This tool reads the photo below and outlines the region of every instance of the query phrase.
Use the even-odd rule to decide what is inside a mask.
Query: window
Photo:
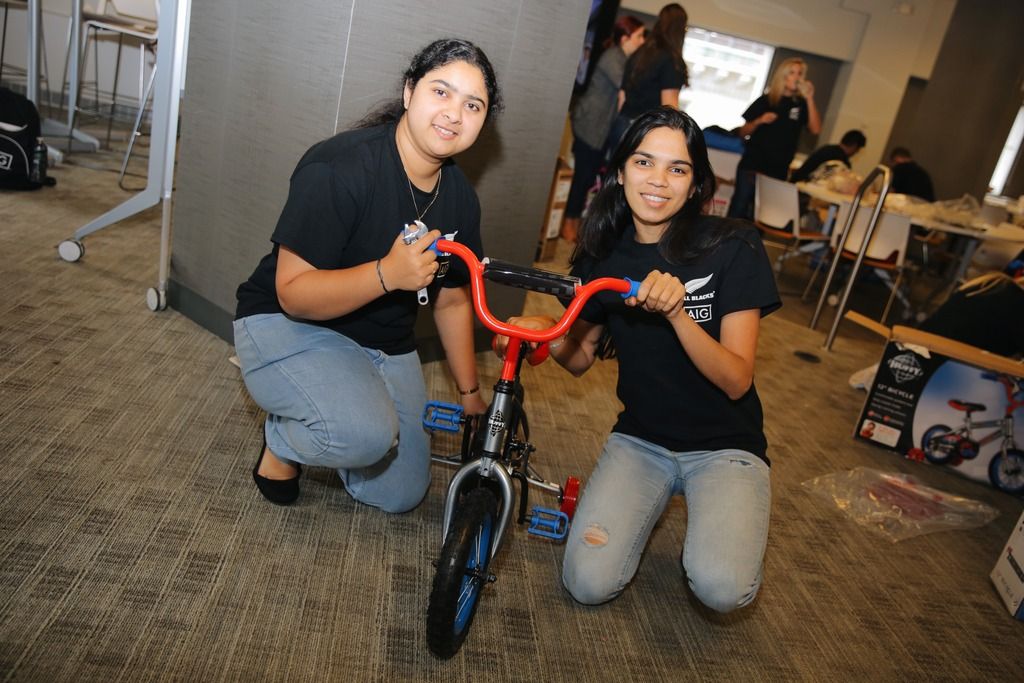
[[[774,53],[772,46],[724,34],[690,26],[685,39],[683,51],[689,70],[690,86],[681,91],[679,104],[703,129],[713,124],[729,130],[744,124],[742,114],[750,104],[763,93]]]
[[[998,160],[989,183],[990,192],[1000,196],[1004,191],[1006,182],[1014,162],[1018,157],[1024,132],[1024,106],[1018,112]]]

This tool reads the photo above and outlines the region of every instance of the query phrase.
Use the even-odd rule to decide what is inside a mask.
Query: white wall
[[[846,61],[830,102],[817,102],[823,113],[822,142],[835,141],[849,128],[864,130],[869,144],[854,160],[856,170],[863,174],[881,160],[908,80],[912,76],[929,78],[957,0],[736,0],[706,0],[698,3],[681,3],[688,11],[690,24],[759,41],[778,47],[785,47]],[[665,0],[623,0],[622,11],[632,10],[657,15]],[[911,8],[909,15],[898,12],[899,6]]]

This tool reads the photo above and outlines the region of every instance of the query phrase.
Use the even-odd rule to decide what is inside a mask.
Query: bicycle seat
[[[986,410],[986,406],[982,404],[962,401],[957,399],[952,399],[947,402],[949,406],[956,410],[967,412],[983,411]]]

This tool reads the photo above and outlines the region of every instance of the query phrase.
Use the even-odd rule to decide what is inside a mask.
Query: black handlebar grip
[[[495,260],[488,260],[483,270],[483,277],[494,282],[508,286],[520,288],[561,297],[571,298],[576,294],[576,288],[582,283],[579,278],[562,274],[518,265]]]

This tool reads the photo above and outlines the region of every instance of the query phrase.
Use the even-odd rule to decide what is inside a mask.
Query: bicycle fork
[[[490,551],[490,558],[493,559],[502,541],[513,513],[515,498],[512,477],[499,459],[503,440],[507,430],[506,417],[511,414],[513,399],[510,382],[501,379],[496,386],[491,408],[486,425],[481,457],[460,467],[451,480],[445,499],[442,529],[442,544],[447,537],[448,531],[458,503],[460,490],[466,480],[474,475],[487,478],[498,483],[501,490],[502,503],[498,521]]]

